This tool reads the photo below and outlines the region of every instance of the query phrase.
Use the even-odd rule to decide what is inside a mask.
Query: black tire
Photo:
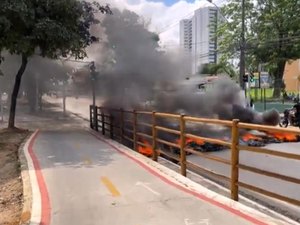
[[[280,128],[281,127],[286,128],[288,126],[288,122],[283,120],[279,123]]]

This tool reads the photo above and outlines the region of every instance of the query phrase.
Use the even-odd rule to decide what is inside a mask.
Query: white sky
[[[126,8],[137,13],[142,16],[146,19],[151,21],[150,29],[160,34],[160,37],[163,44],[171,47],[176,46],[179,42],[179,21],[182,19],[187,18],[193,15],[194,10],[206,6],[210,4],[207,0],[196,0],[192,3],[181,0],[174,4],[170,6],[166,6],[163,2],[153,2],[145,0],[114,0],[113,3],[110,3],[111,7]],[[225,3],[226,0],[213,0],[214,3],[219,6]]]

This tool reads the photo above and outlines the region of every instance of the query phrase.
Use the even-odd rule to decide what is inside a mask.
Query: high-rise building
[[[180,44],[186,52],[191,52],[192,50],[192,21],[189,19],[185,19],[180,21]]]
[[[197,73],[203,64],[216,63],[218,58],[217,49],[217,41],[216,36],[218,17],[218,9],[214,6],[210,6],[206,7],[200,8],[194,12],[194,16],[190,19],[187,19],[180,21],[180,46],[190,53],[192,66],[192,72],[193,74]]]

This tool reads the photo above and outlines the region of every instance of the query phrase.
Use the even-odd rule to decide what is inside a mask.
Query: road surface
[[[248,209],[236,202],[226,199],[226,203],[218,200],[224,198],[215,194],[213,198],[206,197],[179,184],[175,179],[168,177],[157,169],[143,161],[144,157],[136,158],[133,154],[107,142],[100,140],[86,131],[57,130],[55,131],[42,131],[38,133],[30,140],[28,151],[34,165],[39,188],[33,187],[33,220],[31,224],[40,224],[38,210],[39,202],[35,196],[39,189],[41,201],[41,210],[40,215],[43,225],[122,225],[165,225],[169,224],[176,225],[202,225],[262,224],[284,224],[284,223],[261,214],[253,210]]]
[[[300,179],[300,161],[298,160],[287,159],[279,157],[275,157],[270,155],[242,151],[240,154],[240,163],[248,166],[293,177]],[[300,185],[288,182],[258,174],[240,170],[239,176],[239,180],[245,183],[262,188],[262,189],[295,199],[300,200]],[[216,162],[215,162],[193,155],[188,156],[188,160],[196,164],[222,175],[229,177],[230,175],[230,166]],[[298,207],[287,204],[277,201],[272,201],[269,199],[262,198],[262,196],[258,196],[254,193],[250,194],[270,205],[276,207],[278,211],[294,218],[298,220],[300,217],[300,208]],[[284,143],[282,144],[272,144],[267,146],[267,148],[283,152],[287,152],[296,154],[300,154],[300,143]],[[206,153],[230,160],[230,150],[223,150],[218,152]]]

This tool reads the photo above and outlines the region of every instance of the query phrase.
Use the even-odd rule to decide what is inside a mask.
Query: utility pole
[[[93,126],[97,131],[98,129],[98,108],[96,106],[96,83],[95,85],[97,77],[95,62],[93,61],[92,61],[89,66],[90,66],[90,71],[92,90],[92,95],[93,99],[92,102],[94,116],[93,114],[94,121],[93,122]],[[102,129],[104,129],[103,127]]]
[[[66,116],[66,100],[67,96],[66,93],[66,89],[67,81],[64,80],[64,78],[61,84],[60,82],[58,83],[62,85],[60,85],[60,90],[62,93],[62,100],[63,112],[63,116]],[[70,57],[66,59],[62,59],[60,60],[64,70],[65,67],[65,62],[69,60],[70,58]],[[68,73],[66,73],[67,75],[68,77]]]
[[[93,104],[92,102],[93,106],[94,108],[96,104],[96,95],[95,90],[96,74],[96,69],[94,61],[92,61],[90,65],[91,79],[92,86],[92,90]]]
[[[35,73],[35,83],[36,87],[35,94],[36,95],[35,100],[35,107],[36,111],[40,110],[41,112],[42,108],[42,99],[41,92],[40,81],[39,74]]]
[[[241,89],[245,90],[245,94],[246,92],[245,88],[246,90],[245,84],[243,80],[243,76],[245,73],[245,0],[243,0],[241,1],[242,19],[241,35],[240,50],[240,66],[239,77],[240,85]]]
[[[63,99],[63,114],[65,117],[66,113],[66,82],[64,79],[62,82],[62,93],[63,97],[62,95]]]

